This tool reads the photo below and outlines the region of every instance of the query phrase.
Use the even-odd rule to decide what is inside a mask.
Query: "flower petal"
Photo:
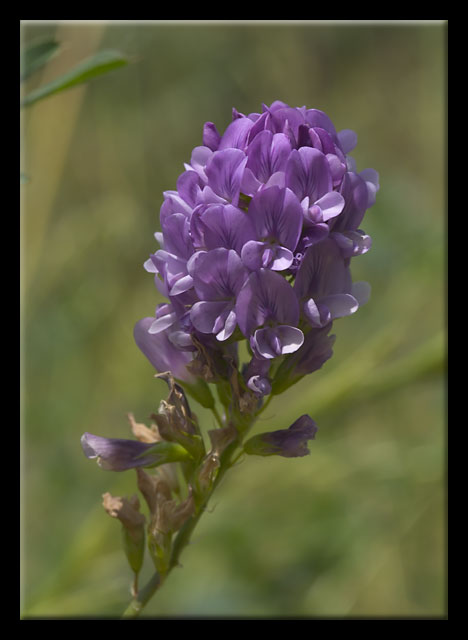
[[[251,455],[260,455],[264,456],[275,455],[279,455],[285,457],[301,457],[311,453],[307,447],[307,441],[314,439],[318,429],[314,421],[308,415],[304,415],[299,418],[287,429],[262,433],[252,437],[244,445],[244,451]]]
[[[276,327],[267,327],[256,330],[251,340],[251,345],[255,353],[264,358],[270,359],[297,351],[302,345],[304,341],[304,336],[301,330],[295,327],[285,325],[281,325]]]
[[[152,317],[147,317],[136,323],[134,330],[134,338],[137,345],[142,352],[158,372],[172,371],[173,375],[178,379],[188,382],[193,381],[193,376],[187,371],[186,366],[192,359],[193,356],[191,352],[176,348],[170,339],[171,332],[166,330],[156,334],[150,334],[149,329],[152,325],[155,319]]]
[[[325,326],[330,323],[332,319],[331,314],[328,308],[319,302],[311,298],[305,302],[303,307],[304,313],[309,322],[313,327],[320,328]]]
[[[97,458],[100,466],[105,470],[122,471],[132,468],[148,466],[158,461],[159,456],[152,454],[148,454],[149,450],[154,448],[154,443],[145,443],[133,440],[106,438],[94,435],[86,432],[81,439],[82,448],[87,458],[92,459]]]
[[[194,327],[202,333],[213,333],[218,320],[226,309],[231,304],[221,301],[199,301],[193,305],[190,311],[190,317]]]
[[[241,149],[228,148],[214,152],[209,160],[205,170],[211,187],[215,194],[236,205],[238,200],[243,172],[247,161],[247,157]]]
[[[249,214],[255,226],[259,240],[276,240],[277,244],[294,251],[301,233],[303,217],[301,203],[293,192],[287,188],[282,189],[276,185],[260,190],[252,199],[249,206]]]
[[[298,301],[293,289],[287,281],[277,272],[265,269],[261,269],[252,273],[237,297],[235,309],[239,326],[243,334],[248,337],[258,328],[267,322],[297,326],[299,318],[299,310]]]
[[[332,190],[332,179],[329,164],[324,154],[320,151],[311,147],[303,147],[298,150],[293,150],[290,155],[285,169],[286,181],[286,186],[290,188],[296,195],[300,201],[307,196],[314,202],[327,193]]]
[[[223,248],[219,248],[208,252],[204,252],[196,262],[195,267],[192,271],[194,280],[195,291],[200,299],[213,301],[234,299],[237,294],[241,289],[248,277],[248,273],[239,256],[234,250],[230,250]]]
[[[350,315],[356,312],[359,307],[359,303],[353,295],[349,294],[335,294],[322,298],[319,303],[323,305],[329,310],[331,319],[333,319]]]
[[[238,117],[229,124],[221,139],[218,150],[222,150],[230,148],[244,149],[247,144],[247,140],[250,130],[253,126],[253,121],[245,117]]]
[[[349,129],[345,129],[337,133],[338,139],[340,143],[342,151],[346,154],[353,150],[357,144],[357,134],[353,131]]]
[[[349,267],[342,256],[339,248],[333,239],[326,238],[320,242],[308,248],[299,268],[294,286],[299,298],[314,298],[316,302],[328,295],[346,293],[351,292],[351,277]]]
[[[228,339],[234,332],[237,325],[237,318],[234,310],[231,309],[228,314],[224,321],[224,325],[222,329],[216,334],[216,339],[219,341],[224,341]]]
[[[237,207],[230,205],[211,205],[203,212],[197,214],[198,222],[198,229],[203,236],[204,245],[208,249],[215,249],[221,247],[228,249],[234,249],[240,255],[242,248],[247,241],[256,238],[256,234],[253,224],[249,215]]]
[[[345,201],[342,195],[335,191],[331,191],[323,196],[315,202],[315,206],[319,206],[322,212],[322,218],[325,222],[332,218],[333,218],[340,214],[343,209],[345,205]]]
[[[352,284],[352,288],[351,291],[353,296],[355,297],[359,304],[359,306],[365,305],[368,301],[370,297],[371,291],[371,287],[369,283],[364,281],[360,281]]]
[[[218,149],[221,137],[214,123],[210,122],[206,122],[203,129],[203,145],[213,151],[215,151]]]

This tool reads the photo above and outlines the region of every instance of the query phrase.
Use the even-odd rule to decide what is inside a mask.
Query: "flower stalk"
[[[138,487],[148,507],[148,520],[138,511],[137,499],[107,498],[107,512],[123,521],[124,549],[134,576],[133,599],[122,616],[127,619],[139,616],[150,599],[159,590],[175,567],[220,481],[242,455],[300,457],[309,454],[308,442],[314,439],[318,428],[310,416],[302,415],[289,426],[248,436],[257,418],[268,408],[270,401],[309,374],[319,370],[331,356],[335,336],[329,334],[335,321],[356,312],[369,299],[370,287],[366,282],[352,282],[350,260],[369,251],[372,240],[360,227],[365,211],[374,204],[380,178],[373,168],[358,172],[350,153],[358,141],[355,133],[347,129],[338,132],[329,117],[318,109],[293,108],[278,100],[258,113],[242,114],[234,109],[232,121],[221,136],[213,122],[205,123],[201,146],[195,147],[173,191],[165,191],[160,213],[160,230],[154,234],[160,246],[146,261],[143,268],[153,276],[156,289],[168,300],[156,306],[155,314],[138,320],[134,329],[135,342],[170,390],[166,400],[162,400],[149,428],[129,418],[135,440],[108,438],[87,433],[81,438],[85,455],[107,470],[120,472],[136,468]],[[186,393],[213,414],[217,427],[206,432],[190,408]],[[145,542],[155,568],[153,578],[137,593]],[[246,346],[247,358],[241,359],[240,342]],[[216,395],[222,408],[221,414],[216,405]]]
[[[183,551],[190,542],[191,537],[213,494],[228,470],[234,465],[238,458],[231,462],[231,459],[234,453],[241,445],[241,441],[235,441],[228,446],[222,455],[219,470],[209,492],[205,497],[203,501],[198,507],[197,512],[188,520],[185,523],[178,533],[173,543],[168,566],[165,572],[160,572],[156,571],[145,586],[139,592],[135,594],[132,600],[122,615],[122,619],[138,618],[143,611],[145,607],[150,600],[162,586],[172,570],[180,565],[180,558]],[[256,416],[251,421],[250,426],[253,426]],[[242,448],[239,455],[243,453]]]

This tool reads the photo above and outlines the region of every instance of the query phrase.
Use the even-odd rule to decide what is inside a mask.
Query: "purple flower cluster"
[[[368,298],[369,288],[366,283],[351,283],[350,259],[369,250],[372,240],[359,228],[365,212],[373,204],[378,187],[378,173],[371,168],[357,173],[354,161],[348,154],[356,145],[356,134],[349,130],[337,131],[327,115],[318,109],[293,108],[277,100],[259,113],[244,115],[233,109],[233,119],[222,136],[211,121],[204,125],[202,145],[195,148],[173,191],[166,191],[160,211],[161,232],[154,234],[161,247],[145,263],[146,270],[153,273],[157,289],[169,302],[158,305],[154,317],[143,318],[135,327],[136,343],[158,371],[171,370],[177,379],[189,381],[193,378],[186,368],[196,352],[193,337],[200,343],[223,345],[247,339],[253,355],[244,375],[249,388],[261,395],[271,392],[268,370],[274,358],[306,349],[310,361],[317,369],[331,353],[327,331],[334,319],[354,313]]]

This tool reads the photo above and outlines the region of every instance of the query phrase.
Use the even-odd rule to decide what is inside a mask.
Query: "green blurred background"
[[[380,172],[381,188],[361,227],[374,238],[371,252],[352,261],[354,280],[368,280],[372,286],[372,300],[355,315],[336,322],[334,357],[320,370],[272,402],[255,431],[286,428],[304,411],[315,419],[320,429],[305,459],[247,458],[227,476],[183,555],[183,569],[174,571],[164,588],[147,607],[148,616],[368,617],[443,616],[446,608],[445,471],[445,83],[446,25],[441,22],[353,24],[292,23],[21,23],[23,44],[51,35],[63,43],[63,51],[26,84],[26,92],[52,79],[101,49],[117,49],[129,55],[133,63],[84,85],[36,104],[23,112],[21,168],[30,178],[22,188],[22,616],[117,616],[129,601],[130,574],[120,544],[120,527],[100,506],[102,492],[130,496],[135,490],[134,473],[106,473],[84,457],[79,440],[84,430],[110,437],[130,437],[126,413],[130,411],[143,423],[167,393],[163,382],[154,380],[152,368],[133,342],[134,321],[151,314],[160,299],[142,264],[155,248],[163,190],[173,189],[194,147],[201,144],[203,122],[212,120],[221,132],[230,123],[232,106],[248,114],[275,100],[325,110],[339,129],[352,128],[359,136],[354,156],[359,170],[372,166]],[[203,426],[213,428],[212,414],[194,406]],[[152,572],[148,563],[142,580]]]

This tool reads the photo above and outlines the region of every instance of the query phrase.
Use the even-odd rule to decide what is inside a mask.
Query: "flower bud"
[[[294,422],[288,429],[262,433],[250,438],[244,445],[244,452],[251,455],[259,455],[263,456],[278,455],[285,457],[300,457],[311,453],[307,447],[307,441],[315,438],[315,434],[317,430],[315,423],[308,415],[303,415]]]
[[[190,460],[192,456],[183,446],[175,442],[168,442],[144,443],[132,440],[105,438],[88,433],[85,433],[82,437],[81,443],[86,456],[91,459],[97,458],[99,466],[105,470],[118,471],[124,471],[128,469],[139,467],[149,468],[172,462]]]

